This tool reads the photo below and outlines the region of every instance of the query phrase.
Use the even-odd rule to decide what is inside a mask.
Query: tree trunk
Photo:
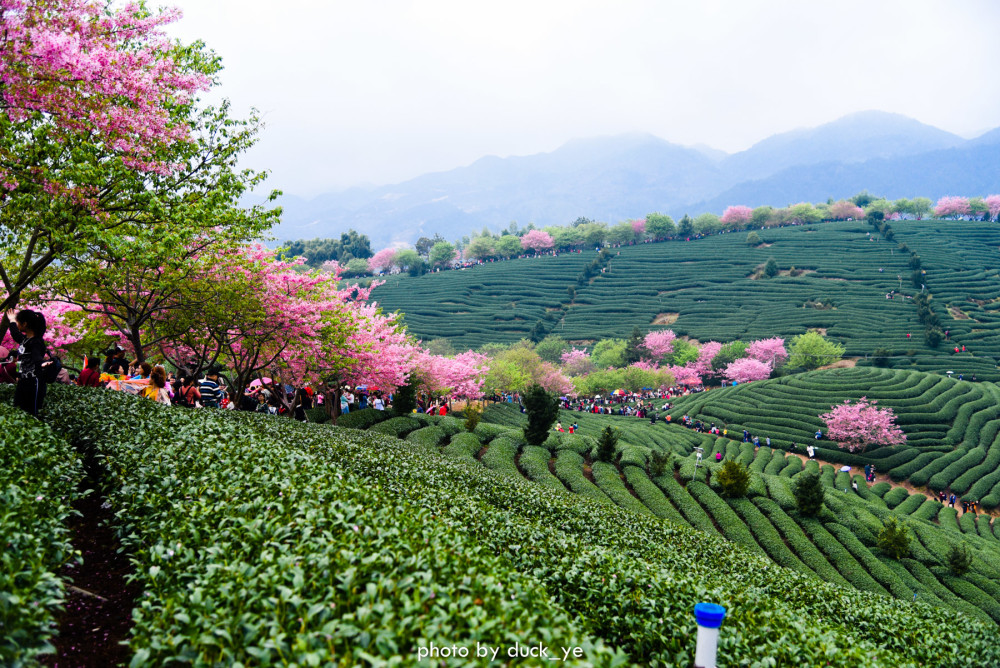
[[[146,360],[141,340],[141,333],[139,329],[136,325],[130,325],[128,336],[128,339],[133,346],[137,364],[147,361]]]

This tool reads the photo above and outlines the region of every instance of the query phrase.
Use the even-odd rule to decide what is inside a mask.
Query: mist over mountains
[[[676,217],[708,211],[720,214],[730,204],[785,206],[792,203],[848,197],[863,189],[890,198],[925,196],[934,199],[946,195],[983,195],[1000,191],[1000,127],[969,140],[898,114],[870,111],[853,114],[821,126],[774,135],[739,153],[727,154],[707,146],[684,147],[645,133],[572,140],[551,153],[503,158],[488,156],[453,170],[426,174],[401,183],[371,188],[354,188],[309,199],[282,197],[283,221],[273,232],[279,240],[335,237],[351,228],[370,236],[373,250],[437,233],[451,240],[488,226],[494,233],[516,221],[521,225],[565,225],[582,216],[611,223],[657,211]]]

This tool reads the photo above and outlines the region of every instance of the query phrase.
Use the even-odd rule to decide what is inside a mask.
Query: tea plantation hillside
[[[920,552],[905,566],[872,562],[842,571],[851,588],[833,576],[835,558],[866,560],[863,537],[852,541],[827,519],[803,524],[769,496],[738,503],[721,501],[710,486],[695,481],[682,490],[673,475],[634,486],[669,500],[681,521],[662,520],[644,503],[626,511],[607,499],[626,498],[609,485],[618,473],[594,463],[593,474],[609,490],[574,493],[528,480],[519,472],[542,453],[529,449],[506,426],[483,424],[476,434],[460,434],[453,418],[438,419],[400,439],[386,436],[410,417],[381,421],[368,432],[284,420],[258,414],[180,410],[112,392],[53,387],[45,417],[53,429],[35,434],[59,450],[68,438],[97,455],[107,475],[117,532],[131,554],[142,593],[134,610],[133,665],[196,664],[411,664],[432,647],[501,648],[538,645],[576,665],[691,665],[695,643],[694,602],[720,602],[730,610],[720,638],[719,665],[749,665],[766,657],[777,665],[886,666],[959,666],[1000,664],[1000,639],[993,611],[982,599],[991,579],[981,572],[991,553],[982,549],[967,577],[949,579]],[[729,536],[741,516],[765,516],[797,546],[799,528],[819,547],[781,569],[765,556],[773,541],[743,548],[717,535],[682,525],[699,522]],[[574,470],[586,447],[571,440],[557,452],[556,472]],[[48,531],[49,517],[17,519],[21,532]],[[839,502],[870,522],[860,511],[877,503],[845,498]],[[12,409],[0,407],[0,434],[11,434]],[[2,645],[4,663],[16,663],[17,646]],[[57,469],[39,487],[52,484],[66,471]],[[36,627],[50,628],[42,613]]]
[[[859,466],[869,463],[895,480],[907,480],[916,486],[928,485],[933,491],[948,490],[967,500],[979,500],[984,508],[1000,507],[1000,389],[996,384],[962,381],[933,374],[869,368],[854,368],[812,372],[698,393],[678,400],[670,412],[675,420],[686,414],[727,428],[739,436],[744,428],[763,439],[770,436],[773,446],[787,450],[791,443],[798,443],[800,454],[807,443],[815,445],[819,459]],[[862,454],[846,453],[827,440],[815,441],[813,432],[826,429],[819,415],[828,411],[833,404],[863,396],[877,400],[881,407],[892,407],[908,439],[902,446],[869,449]]]
[[[928,496],[883,482],[869,487],[859,470],[854,476],[829,464],[803,460],[776,447],[755,449],[753,444],[661,423],[653,427],[647,420],[563,411],[562,424],[578,423],[577,434],[553,433],[542,446],[528,446],[520,429],[526,418],[514,407],[502,404],[489,407],[484,417],[491,421],[466,434],[460,419],[420,415],[392,418],[368,410],[345,421],[348,425],[372,421],[371,430],[403,438],[414,447],[533,481],[557,494],[567,492],[726,538],[777,564],[833,584],[908,600],[917,599],[987,622],[1000,623],[1000,527],[993,527],[990,515],[970,512],[961,515]],[[871,397],[910,394],[916,398],[933,393],[938,383],[967,390],[969,385],[923,373],[860,370],[825,371],[807,375],[814,382],[825,378],[828,385],[848,397],[861,384]],[[800,515],[792,490],[801,474],[817,473],[826,489],[825,509],[815,518]],[[723,499],[715,473],[730,458],[748,466],[752,476],[747,498]],[[884,555],[877,545],[879,535],[890,516],[904,520],[913,537],[906,557],[897,561]],[[601,459],[595,437],[609,423],[621,436],[614,457]],[[969,573],[957,574],[948,569],[952,549],[966,547],[973,561]],[[923,410],[925,430],[934,425],[944,434],[959,423]],[[704,461],[697,467],[693,447],[703,447]],[[670,463],[657,465],[657,454],[669,453]],[[913,457],[929,445],[915,443]],[[800,419],[799,407],[790,412],[792,421]],[[839,452],[822,449],[819,454],[835,457]],[[731,434],[740,435],[741,427],[730,424]],[[968,425],[964,431],[979,433],[979,427]],[[713,390],[705,396],[732,394]],[[968,422],[984,424],[974,414]]]
[[[765,243],[755,248],[746,244],[746,232],[720,234],[702,239],[637,245],[615,249],[606,271],[587,281],[580,274],[596,256],[595,251],[522,259],[416,277],[393,276],[373,293],[386,310],[403,310],[410,331],[426,339],[448,337],[459,347],[477,347],[489,341],[510,342],[526,336],[540,318],[550,331],[569,340],[589,342],[599,338],[626,336],[635,326],[644,331],[668,326],[679,334],[704,341],[790,337],[816,327],[844,344],[848,356],[865,356],[882,347],[893,352],[892,365],[933,371],[975,374],[981,379],[1000,380],[995,361],[1000,357],[1000,226],[990,223],[943,221],[892,221],[894,241],[885,241],[872,227],[860,222],[829,223],[757,231]],[[920,279],[932,296],[931,305],[951,339],[933,350],[925,342],[914,302],[901,296],[885,299],[893,288],[911,296],[921,290],[913,281],[910,251],[920,256]],[[772,279],[754,279],[755,272],[773,256],[782,274]],[[967,352],[956,355],[950,351],[955,342],[966,345]]]

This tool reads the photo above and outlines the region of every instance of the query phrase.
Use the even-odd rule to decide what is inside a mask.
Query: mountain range
[[[731,204],[783,206],[798,202],[845,198],[864,190],[890,198],[924,196],[934,199],[946,195],[984,195],[1000,191],[1000,127],[969,140],[901,115],[866,110],[817,127],[776,134],[732,155],[704,145],[686,147],[643,133],[574,140],[549,153],[503,158],[488,156],[453,170],[426,174],[401,183],[369,188],[354,188],[307,199],[287,195],[281,199],[282,223],[272,232],[280,240],[336,237],[351,228],[370,236],[374,250],[390,245],[411,244],[419,237],[437,234],[452,240],[487,227],[496,232],[513,222],[566,225],[580,216],[612,223],[658,211],[675,216],[718,213]]]

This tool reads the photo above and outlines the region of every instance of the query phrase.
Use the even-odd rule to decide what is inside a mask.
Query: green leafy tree
[[[673,343],[673,352],[665,357],[665,363],[679,366],[683,366],[698,359],[699,350],[698,347],[685,339],[675,339]]]
[[[919,219],[921,219],[927,215],[931,211],[933,204],[929,198],[923,197],[916,197],[910,201],[910,212]]]
[[[342,275],[345,277],[357,277],[371,274],[367,260],[357,258],[353,258],[346,263],[346,265],[342,271]]]
[[[929,326],[925,328],[925,341],[930,348],[937,348],[943,340],[943,332],[940,326]]]
[[[407,383],[398,388],[393,395],[393,402],[392,406],[396,416],[410,415],[416,408],[416,386],[410,382]]]
[[[764,270],[764,275],[771,279],[779,275],[779,269],[777,263],[773,257],[769,258],[765,265]]]
[[[407,272],[410,276],[416,277],[427,273],[428,269],[428,265],[423,259],[418,257],[409,264]]]
[[[649,462],[649,473],[652,478],[657,478],[665,474],[672,459],[669,453],[659,450],[653,450]]]
[[[746,356],[746,352],[748,345],[746,342],[737,340],[724,344],[713,358],[711,362],[712,369],[716,371],[720,371],[736,360]]]
[[[678,236],[682,238],[688,238],[694,235],[694,225],[692,220],[686,213],[678,224]]]
[[[479,236],[472,239],[468,245],[467,249],[470,256],[475,259],[482,260],[493,258],[496,254],[496,240],[489,236]]]
[[[554,335],[548,335],[535,346],[535,352],[544,360],[556,364],[560,363],[562,354],[570,348],[569,344],[561,337]]]
[[[597,451],[596,456],[599,461],[614,463],[616,456],[616,450],[619,437],[617,431],[610,426],[606,426],[603,430],[598,440]]]
[[[603,339],[593,346],[592,358],[596,366],[600,369],[606,369],[610,367],[620,367],[625,366],[626,341],[621,339]]]
[[[737,498],[746,496],[750,477],[747,468],[733,459],[728,459],[724,463],[719,472],[714,476],[721,489],[722,496],[730,498]]]
[[[746,242],[748,245],[756,247],[763,243],[761,238],[756,231],[752,231],[747,234]]]
[[[442,338],[436,338],[427,342],[425,345],[426,350],[430,353],[434,355],[451,357],[457,353],[450,339]]]
[[[469,404],[464,411],[466,418],[464,425],[467,432],[474,432],[480,422],[483,410],[476,406]]]
[[[952,544],[947,559],[949,569],[953,575],[958,576],[964,575],[971,568],[972,562],[972,555],[965,544]]]
[[[662,240],[672,236],[675,231],[675,225],[673,219],[669,216],[658,213],[651,213],[646,216],[646,231],[654,240]]]
[[[558,401],[555,396],[548,393],[540,385],[534,384],[525,393],[523,399],[528,420],[525,435],[527,442],[532,445],[540,445],[547,439],[550,429],[557,419],[559,407]]]
[[[700,234],[705,235],[718,233],[723,227],[720,217],[712,213],[703,213],[696,218],[693,223],[695,231]]]
[[[863,208],[868,206],[873,201],[877,198],[869,194],[867,190],[864,190],[849,199],[856,205]]]
[[[416,251],[411,249],[405,249],[398,252],[395,257],[393,262],[400,270],[404,271],[408,270],[416,264],[422,263],[422,260]]]
[[[420,237],[415,244],[415,248],[417,253],[424,258],[428,258],[431,250],[436,243],[447,241],[438,234],[435,234],[433,238]]]
[[[763,227],[769,223],[774,212],[773,206],[762,206],[753,209],[751,216],[751,223],[756,227]]]
[[[456,254],[456,250],[454,245],[446,241],[440,241],[435,243],[429,252],[429,263],[434,267],[444,267],[449,265],[455,260]]]
[[[626,343],[624,359],[625,365],[633,364],[640,361],[642,356],[642,347],[644,339],[642,333],[638,327],[634,327]]]
[[[880,367],[884,367],[888,366],[892,351],[883,347],[884,348],[879,348],[874,351],[872,359],[875,366]]]
[[[522,253],[522,248],[519,237],[512,235],[504,235],[495,241],[496,254],[500,257],[507,259],[517,256]]]
[[[828,340],[817,332],[811,331],[795,337],[791,340],[790,355],[787,366],[791,368],[801,367],[808,369],[814,369],[820,366],[834,362],[843,356],[845,348],[841,345]]]
[[[799,513],[805,516],[811,517],[817,515],[823,506],[825,491],[819,476],[812,473],[803,473],[797,477],[793,491]]]
[[[877,544],[880,550],[887,556],[893,559],[898,560],[909,555],[910,551],[910,541],[911,539],[908,528],[903,524],[894,516],[890,516],[886,521],[883,528],[879,534]]]
[[[528,339],[533,343],[540,343],[546,336],[547,332],[543,321],[540,319],[536,321],[529,333]]]

